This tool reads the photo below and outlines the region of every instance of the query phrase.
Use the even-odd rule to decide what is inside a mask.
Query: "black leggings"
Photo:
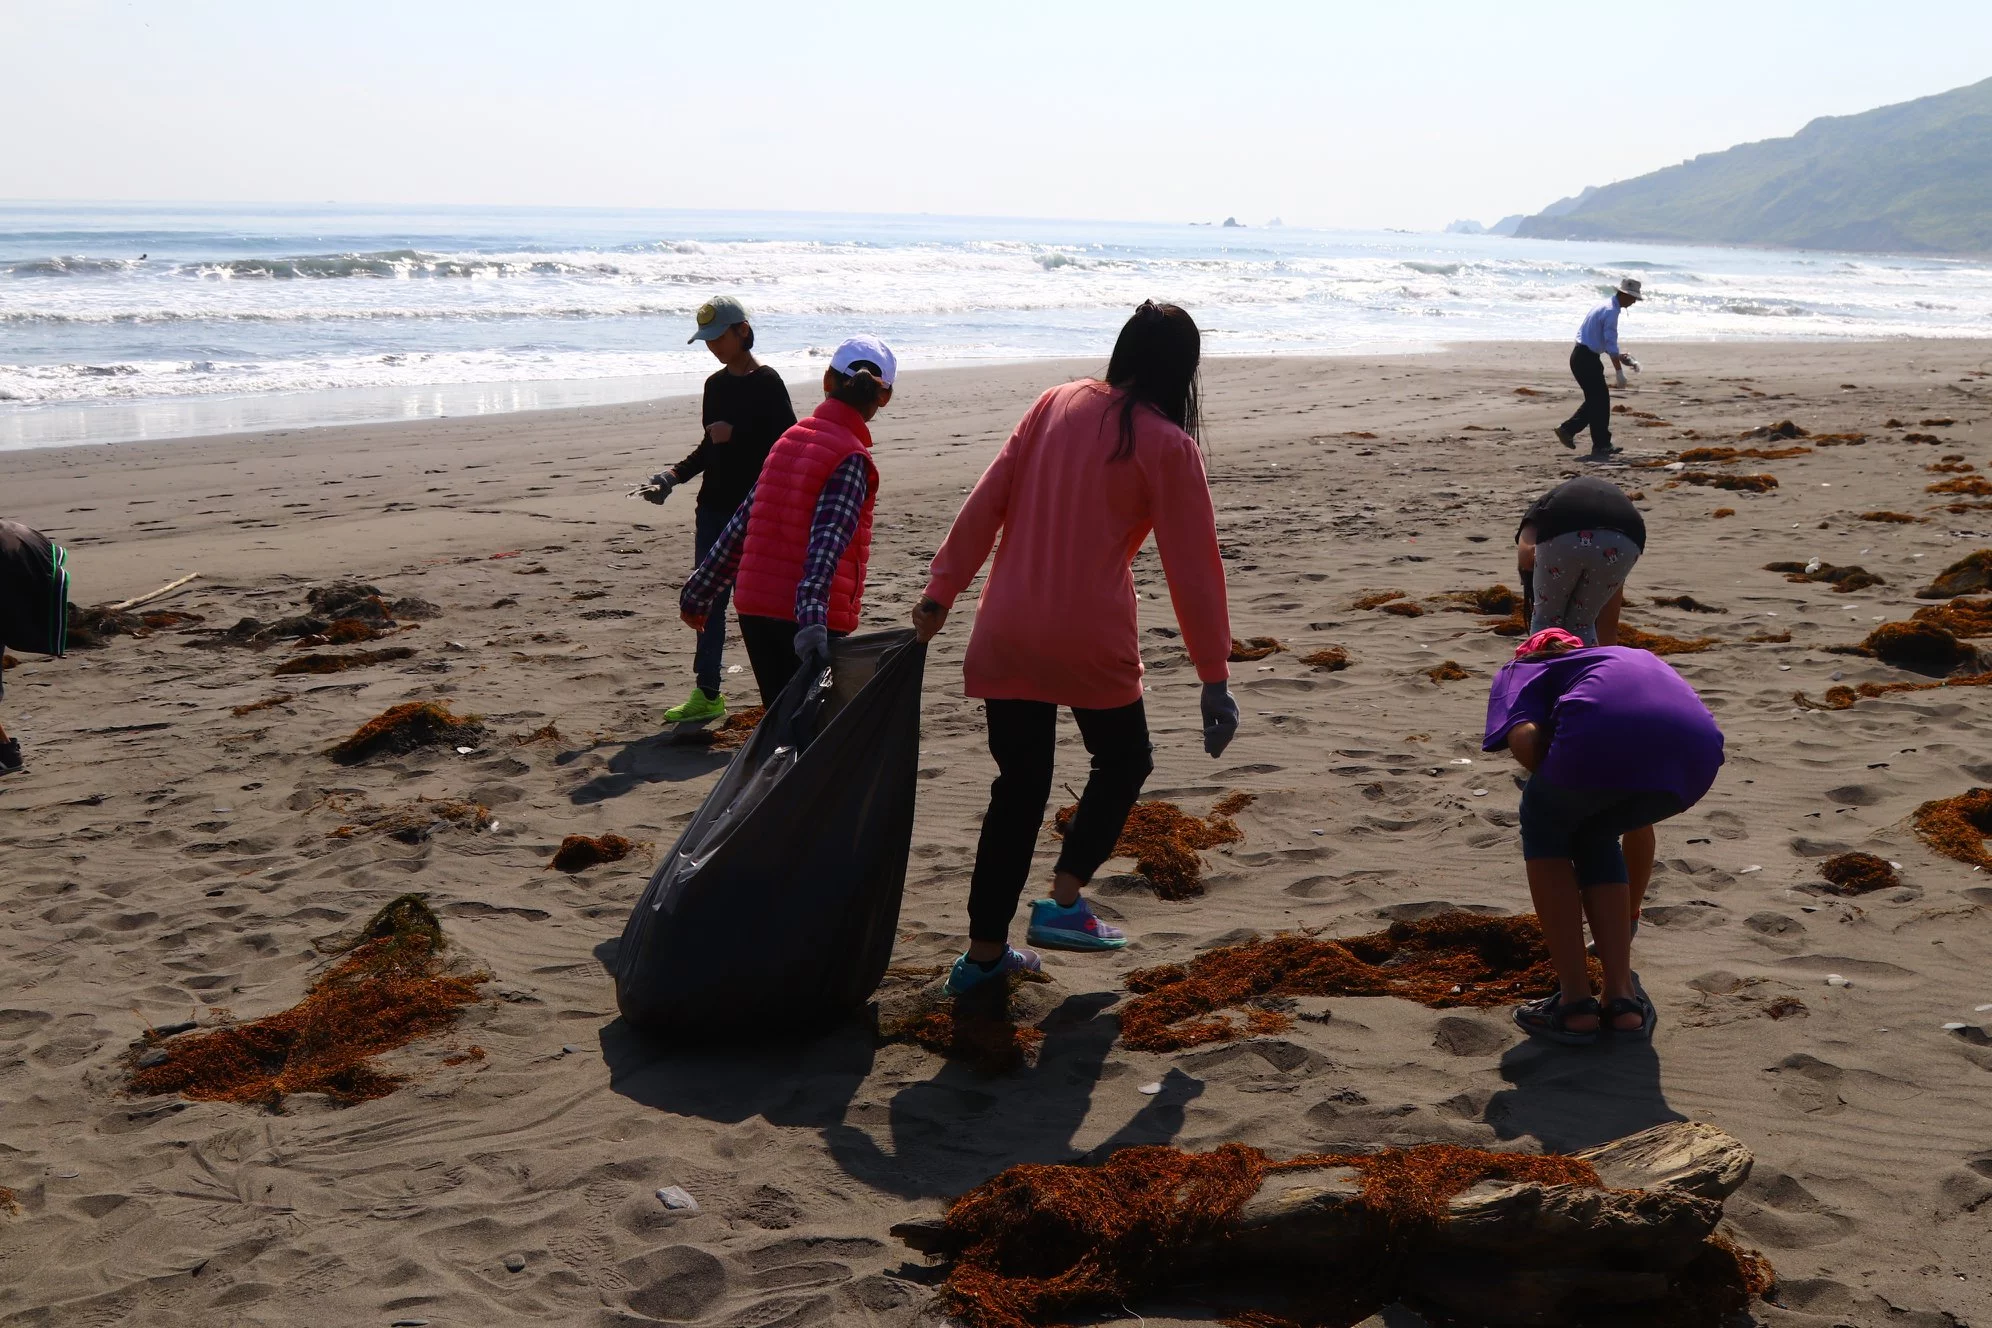
[[[1052,787],[1058,707],[1037,701],[993,700],[985,702],[989,747],[999,769],[980,834],[969,902],[971,940],[1004,943],[1030,873],[1033,855]],[[1154,763],[1143,701],[1109,710],[1072,709],[1091,761],[1091,773],[1065,837],[1057,868],[1086,882],[1110,856]]]
[[[1573,436],[1588,424],[1591,434],[1593,452],[1603,452],[1611,447],[1611,399],[1599,353],[1591,351],[1580,343],[1574,347],[1570,360],[1571,371],[1583,392],[1584,401],[1563,427],[1564,433]]]
[[[799,628],[794,621],[741,614],[738,618],[741,634],[764,707],[771,707],[801,665],[794,652],[794,640]]]

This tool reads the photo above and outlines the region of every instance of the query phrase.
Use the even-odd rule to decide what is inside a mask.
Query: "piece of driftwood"
[[[164,598],[199,577],[200,573],[190,573],[146,594],[102,607],[105,612],[123,612]]]
[[[1575,1154],[1596,1169],[1601,1186],[1484,1181],[1449,1199],[1443,1220],[1406,1237],[1385,1228],[1385,1216],[1364,1202],[1361,1173],[1349,1167],[1271,1172],[1222,1234],[1184,1252],[1185,1272],[1207,1281],[1247,1277],[1290,1284],[1372,1273],[1387,1249],[1400,1260],[1399,1291],[1425,1304],[1492,1325],[1562,1323],[1575,1308],[1651,1305],[1675,1293],[1677,1275],[1705,1254],[1722,1216],[1722,1201],[1744,1183],[1753,1160],[1743,1143],[1713,1125],[1675,1121]],[[944,1219],[934,1218],[898,1223],[891,1233],[914,1250],[941,1257],[953,1253]]]

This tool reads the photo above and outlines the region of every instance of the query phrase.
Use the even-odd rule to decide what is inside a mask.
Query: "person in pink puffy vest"
[[[772,705],[799,668],[828,666],[830,637],[851,633],[859,624],[879,475],[871,457],[870,422],[892,397],[897,357],[876,337],[860,334],[839,345],[823,380],[825,399],[812,414],[786,431],[772,448],[756,482],[681,592],[681,619],[700,631],[715,600],[729,587],[763,705]]]

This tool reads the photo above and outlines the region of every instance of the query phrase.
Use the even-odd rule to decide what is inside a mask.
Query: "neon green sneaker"
[[[723,695],[708,698],[703,689],[695,686],[689,698],[682,704],[665,712],[664,717],[665,722],[675,724],[711,722],[725,718],[728,712],[726,700]]]

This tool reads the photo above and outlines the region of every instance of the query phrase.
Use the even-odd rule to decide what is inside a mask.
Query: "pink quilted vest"
[[[832,632],[855,632],[859,622],[879,476],[868,455],[872,437],[861,413],[844,403],[827,397],[812,414],[787,430],[770,451],[757,482],[733,594],[736,613],[794,622],[796,592],[802,575],[815,508],[822,489],[837,466],[854,453],[866,453],[867,491],[857,529],[838,564],[828,599],[827,625]]]

